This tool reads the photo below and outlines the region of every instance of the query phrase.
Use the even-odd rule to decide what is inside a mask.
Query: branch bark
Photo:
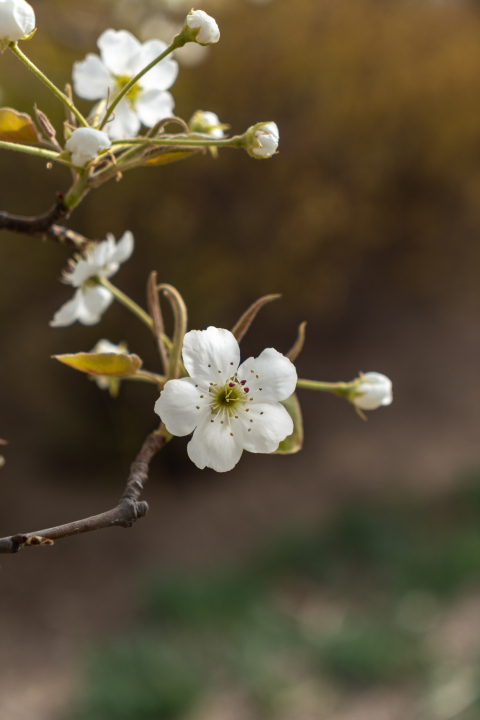
[[[4,211],[0,212],[0,229],[6,229],[16,233],[25,234],[45,240],[49,240],[82,250],[91,241],[78,233],[60,225],[55,224],[57,220],[68,218],[70,211],[64,204],[65,195],[57,193],[56,203],[46,212],[36,216],[20,216],[8,213]]]
[[[149,508],[147,502],[138,500],[148,479],[149,464],[154,455],[167,443],[167,437],[157,431],[150,434],[146,439],[141,449],[131,467],[124,493],[116,507],[98,515],[50,528],[34,532],[6,537],[0,539],[0,554],[12,554],[27,546],[53,544],[52,541],[73,535],[110,527],[131,527],[137,519],[144,517],[147,513]]]

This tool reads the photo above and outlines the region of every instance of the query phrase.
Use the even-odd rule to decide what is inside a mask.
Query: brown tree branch
[[[62,226],[55,224],[57,220],[61,219],[68,218],[70,211],[64,204],[65,195],[57,193],[56,204],[46,212],[36,216],[20,216],[11,214],[4,211],[0,211],[0,229],[6,229],[11,231],[36,237],[45,240],[49,240],[67,245],[78,249],[82,249],[92,241],[88,239],[76,232]]]
[[[137,519],[144,517],[149,510],[147,502],[139,501],[140,496],[148,479],[149,464],[153,456],[167,443],[167,437],[158,431],[150,434],[146,439],[141,449],[131,467],[127,483],[122,497],[116,507],[98,515],[39,531],[0,538],[0,554],[15,553],[26,546],[54,544],[52,541],[65,537],[108,527],[131,527]]]

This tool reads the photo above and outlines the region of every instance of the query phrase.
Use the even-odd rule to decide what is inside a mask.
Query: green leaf
[[[28,114],[19,112],[11,108],[0,108],[0,140],[8,142],[38,144],[39,138],[36,127],[32,119]]]
[[[93,375],[100,375],[121,378],[135,376],[142,365],[142,359],[134,354],[98,353],[77,353],[52,356],[52,357],[69,366],[80,371]]]
[[[195,150],[181,150],[169,151],[171,150],[164,151],[162,150],[150,158],[145,160],[145,165],[152,165],[169,164],[186,158],[191,155],[195,154],[199,151]]]
[[[280,403],[280,404],[284,406],[292,418],[294,425],[293,433],[280,443],[276,451],[277,454],[293,454],[301,450],[303,445],[303,439],[304,435],[303,430],[303,420],[300,405],[296,393],[294,393],[288,398]]]

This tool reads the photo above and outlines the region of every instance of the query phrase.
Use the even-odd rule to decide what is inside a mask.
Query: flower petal
[[[173,115],[174,101],[173,96],[168,92],[161,91],[154,89],[150,89],[140,93],[136,102],[135,108],[138,116],[143,124],[148,127],[153,127],[158,121]]]
[[[103,313],[113,301],[113,295],[106,288],[99,286],[82,288],[78,291],[81,295],[81,301],[79,305],[79,310],[78,321],[84,325],[92,325],[99,322]]]
[[[185,335],[182,354],[185,367],[191,377],[200,378],[208,383],[213,382],[225,382],[233,375],[237,368],[240,360],[240,351],[237,341],[231,332],[225,329],[219,329],[211,326],[203,331],[192,330]]]
[[[130,231],[126,231],[118,242],[115,249],[113,253],[109,259],[109,262],[118,263],[122,263],[126,261],[132,255],[134,248],[134,239],[133,235]]]
[[[249,414],[242,413],[243,426],[243,445],[245,450],[255,453],[270,453],[276,450],[280,442],[293,432],[293,421],[286,409],[279,402],[267,401],[249,403]]]
[[[213,420],[210,415],[197,427],[187,447],[189,458],[201,469],[209,467],[219,472],[225,472],[231,470],[238,463],[243,451],[243,441],[242,432],[232,432],[231,427],[226,421],[221,425],[219,413]]]
[[[248,358],[238,369],[239,380],[246,380],[251,391],[255,392],[261,388],[262,399],[278,401],[286,399],[295,391],[297,380],[297,375],[294,364],[286,357],[272,348],[267,348],[256,358]]]
[[[164,91],[170,88],[176,80],[178,73],[178,63],[170,57],[167,56],[150,70],[140,79],[139,84],[145,90],[153,89]],[[135,75],[163,53],[166,48],[168,47],[166,43],[156,39],[152,39],[147,41],[142,45],[140,50],[131,60],[129,65],[132,76]]]
[[[80,306],[82,301],[81,296],[81,290],[78,289],[71,300],[64,304],[55,314],[51,322],[49,323],[51,327],[64,327],[73,324],[78,319]]]
[[[130,137],[134,137],[138,134],[141,124],[136,114],[132,109],[128,100],[124,98],[119,102],[114,111],[114,118],[108,120],[104,130],[111,139],[120,139]]]
[[[168,431],[176,436],[184,436],[190,434],[207,416],[211,416],[209,406],[201,397],[206,391],[199,388],[197,380],[192,378],[183,378],[181,379],[168,381],[155,405],[155,411],[165,424]]]
[[[112,29],[108,29],[102,33],[97,42],[104,64],[114,75],[133,77],[136,73],[132,71],[131,64],[132,60],[137,54],[141,48],[141,43],[129,32],[125,30],[116,31]]]
[[[74,63],[72,75],[75,93],[80,97],[85,99],[92,100],[106,98],[109,90],[112,91],[115,85],[115,81],[99,56],[95,54],[88,54],[84,60],[79,62]]]

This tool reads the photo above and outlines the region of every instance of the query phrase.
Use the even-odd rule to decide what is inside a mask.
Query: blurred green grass
[[[397,687],[416,694],[419,709],[430,700],[439,673],[451,664],[451,659],[432,649],[430,634],[435,622],[465,594],[480,585],[480,475],[471,477],[451,496],[425,504],[417,502],[356,504],[316,529],[291,531],[262,548],[246,563],[207,575],[187,573],[149,578],[142,593],[137,623],[120,637],[95,648],[88,664],[87,678],[75,720],[151,720],[193,717],[206,698],[233,687],[248,699],[251,718],[281,718],[285,694],[308,681],[331,688],[341,696],[368,688]],[[480,677],[480,643],[476,652],[475,677]],[[426,712],[421,718],[447,717]]]

